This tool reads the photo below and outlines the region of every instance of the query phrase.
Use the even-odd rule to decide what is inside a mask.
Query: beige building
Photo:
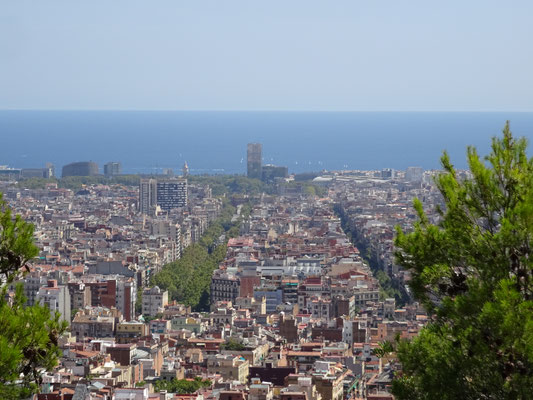
[[[260,344],[253,347],[253,349],[250,349],[251,345],[248,346],[249,350],[222,350],[220,354],[227,355],[233,355],[234,357],[239,356],[243,358],[248,361],[250,365],[254,366],[255,365],[259,365],[261,360],[267,358],[269,351],[269,347],[267,343],[263,344]]]
[[[144,323],[137,321],[125,321],[118,324],[116,328],[116,333],[115,337],[118,343],[130,343],[133,338],[143,337],[148,335],[149,331],[148,326]]]
[[[88,308],[77,313],[72,322],[71,327],[71,334],[76,337],[77,341],[81,341],[86,338],[110,338],[114,336],[115,320],[115,316],[111,310],[98,307],[93,308]]]
[[[316,387],[317,392],[321,395],[322,399],[341,400],[343,399],[343,382],[348,372],[336,367],[334,362],[318,361],[315,366],[312,376],[313,382]]]
[[[261,382],[259,378],[252,378],[252,380],[249,391],[249,395],[248,400],[273,400],[273,387],[272,383],[268,382]]]
[[[244,384],[247,383],[249,372],[249,362],[242,357],[237,356],[216,354],[209,357],[207,361],[208,374],[220,374],[224,380],[231,381],[238,381]]]

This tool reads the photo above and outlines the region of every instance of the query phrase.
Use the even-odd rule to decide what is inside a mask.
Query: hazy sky
[[[0,0],[0,109],[165,109],[194,110],[383,110],[533,111],[533,1],[451,0],[442,1],[418,0],[335,0],[331,1],[267,0],[155,0],[47,1]]]

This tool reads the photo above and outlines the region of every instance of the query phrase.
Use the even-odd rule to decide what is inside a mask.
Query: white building
[[[181,246],[182,242],[181,231],[181,226],[177,223],[172,222],[167,220],[156,220],[151,223],[150,230],[151,235],[158,236],[162,236],[168,238],[176,243],[176,254],[175,259],[179,259],[181,256]]]
[[[149,395],[148,388],[115,388],[113,396],[113,400],[147,400]]]
[[[116,305],[117,309],[121,312],[125,320],[128,321],[135,319],[135,305],[137,294],[137,284],[135,278],[126,278],[117,280],[116,285]]]
[[[152,209],[154,209],[157,203],[157,181],[154,179],[140,179],[139,196],[139,212],[143,214],[150,214]]]
[[[157,285],[152,288],[148,288],[143,291],[142,304],[142,315],[153,316],[163,312],[165,306],[168,305],[168,291],[162,291]]]
[[[47,280],[47,286],[41,287],[37,293],[36,300],[50,309],[51,313],[59,312],[61,315],[61,320],[67,321],[70,325],[71,313],[70,302],[70,294],[68,288],[64,286],[58,286],[56,280]]]

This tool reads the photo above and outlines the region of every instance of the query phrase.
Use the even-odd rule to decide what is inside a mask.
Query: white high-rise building
[[[156,207],[157,203],[157,181],[154,179],[141,179],[139,189],[139,212],[143,214],[150,214],[152,210]]]

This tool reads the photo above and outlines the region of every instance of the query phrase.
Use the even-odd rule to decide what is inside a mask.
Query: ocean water
[[[244,174],[246,170],[246,143],[259,142],[263,144],[263,162],[288,166],[290,172],[349,169],[378,169],[385,168],[404,169],[409,166],[420,166],[426,169],[440,168],[439,157],[447,149],[456,168],[466,168],[465,152],[468,145],[475,145],[481,154],[488,154],[491,137],[500,134],[506,120],[511,120],[511,128],[515,135],[533,139],[533,113],[339,112],[205,112],[141,111],[0,111],[0,165],[23,168],[40,167],[51,161],[59,174],[63,165],[76,161],[96,161],[103,170],[103,164],[109,161],[122,162],[124,173],[160,173],[163,168],[172,168],[178,173],[186,160],[192,173],[228,174]]]

